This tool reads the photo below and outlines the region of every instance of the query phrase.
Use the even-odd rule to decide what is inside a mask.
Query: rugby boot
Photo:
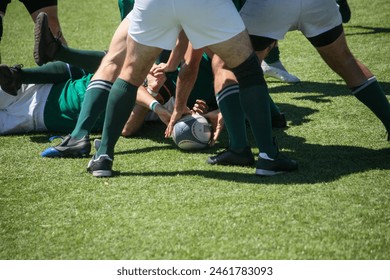
[[[274,78],[283,82],[292,83],[296,83],[301,82],[299,78],[289,73],[284,67],[281,63],[280,61],[271,64],[267,64],[264,60],[261,64],[262,69],[265,77],[269,77]]]
[[[87,167],[87,171],[93,175],[95,177],[111,177],[112,175],[112,167],[113,161],[107,154],[102,154],[97,159],[95,154],[89,162]]]
[[[278,151],[277,155],[273,159],[268,157],[269,156],[260,155],[256,164],[256,169],[255,174],[261,176],[273,176],[275,175],[294,171],[298,169],[298,163],[294,160],[289,159]]]
[[[90,141],[89,136],[85,136],[81,139],[77,140],[78,139],[72,139],[70,135],[69,135],[63,139],[62,143],[56,146],[50,147],[43,151],[41,154],[42,157],[49,157],[53,158],[64,157],[82,157],[89,156],[91,149],[91,145]]]
[[[9,94],[15,96],[17,95],[17,91],[21,88],[22,83],[21,76],[21,69],[23,66],[22,64],[9,67],[9,66],[2,64],[0,66],[0,85],[3,90],[4,91]]]
[[[230,149],[229,148],[214,156],[209,157],[206,162],[209,164],[214,165],[221,165],[242,166],[252,166],[254,163],[254,157],[251,151],[250,147],[246,147],[239,151],[234,151]]]
[[[62,35],[61,31],[55,38],[53,35],[49,27],[48,22],[48,17],[46,13],[42,12],[37,15],[34,31],[35,40],[34,45],[34,59],[36,64],[40,66],[48,62],[53,61],[56,53],[61,46],[62,45],[59,39],[60,39]]]

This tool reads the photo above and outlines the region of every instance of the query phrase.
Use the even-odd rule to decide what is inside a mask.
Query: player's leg
[[[145,121],[149,120],[152,121],[161,120],[164,124],[168,124],[173,110],[174,98],[172,99],[171,95],[167,90],[170,83],[165,75],[160,75],[154,76],[149,73],[146,78],[143,86],[138,87],[136,99],[136,103],[130,116],[123,128],[121,136],[130,137],[137,133],[142,127]],[[170,111],[166,110],[170,107]]]
[[[375,77],[367,67],[355,58],[348,47],[344,33],[341,26],[339,26],[319,36],[309,39],[324,60],[329,66],[333,70],[342,77],[357,99],[367,106],[383,123],[388,133],[390,132],[390,104],[383,90],[380,86]],[[332,42],[324,45],[323,42],[327,42],[326,38],[333,37],[338,37]]]
[[[102,60],[106,53],[102,51],[81,50],[70,48],[62,44],[61,41],[53,36],[48,24],[48,18],[47,14],[42,12],[37,15],[34,31],[35,34],[34,55],[35,62],[39,65],[45,64],[45,63],[56,60],[63,61],[75,66],[82,68],[91,73],[94,73],[98,68]]]
[[[214,55],[212,59],[212,66],[214,78],[214,88],[216,95],[217,104],[223,116],[225,125],[229,136],[229,146],[227,150],[220,153],[207,159],[207,163],[221,165],[230,165],[249,166],[253,165],[254,161],[253,155],[248,141],[245,118],[245,114],[241,106],[239,94],[239,86],[233,73],[224,67],[224,63],[218,56]]]
[[[239,83],[240,87],[240,99],[241,105],[251,126],[257,145],[260,151],[259,158],[256,169],[256,174],[261,175],[272,175],[297,169],[297,163],[281,156],[272,136],[272,129],[270,107],[270,99],[267,86],[264,79],[259,60],[253,50],[247,33],[244,31],[229,40],[209,47],[215,54],[219,55],[224,62],[231,68]]]
[[[42,12],[46,13],[48,16],[48,23],[51,30],[54,36],[58,37],[62,44],[67,45],[67,42],[62,34],[62,32],[58,16],[57,0],[45,0],[41,1],[27,0],[20,0],[25,6],[35,23],[38,15]]]
[[[110,92],[113,83],[119,74],[126,55],[126,40],[128,25],[128,21],[126,18],[120,25],[114,35],[107,54],[103,59],[101,64],[92,79],[87,89],[83,105],[78,122],[74,130],[71,134],[72,137],[79,139],[87,135],[98,117],[105,109],[109,92]]]
[[[253,165],[254,161],[247,137],[245,114],[241,106],[239,93],[240,93],[238,83],[233,73],[225,67],[223,62],[218,56],[214,55],[212,59],[212,66],[214,78],[214,88],[219,109],[223,115],[225,126],[228,132],[229,138],[229,145],[228,149],[214,156],[212,156],[207,159],[207,163],[221,165],[236,165],[245,166]],[[286,121],[283,115],[270,96],[270,105],[272,121],[272,127],[286,127]]]
[[[89,142],[89,134],[99,117],[106,108],[108,96],[113,83],[120,72],[126,53],[126,39],[128,27],[128,20],[126,19],[120,24],[113,37],[107,55],[103,58],[102,62],[88,86],[85,94],[83,104],[76,126],[67,140],[53,148],[59,151],[51,154],[45,153],[46,156],[51,157],[66,157],[68,153],[67,150],[77,149],[79,142]]]
[[[89,163],[87,170],[97,177],[112,176],[112,164],[114,157],[114,150],[116,143],[120,136],[123,128],[131,113],[135,104],[138,87],[142,85],[144,80],[153,64],[162,50],[161,49],[140,44],[136,42],[129,36],[127,36],[127,51],[125,60],[119,76],[115,81],[110,91],[107,103],[105,118],[102,135],[102,139],[100,147]]]
[[[277,40],[275,39],[264,37],[262,36],[250,35],[251,42],[254,49],[259,60],[263,63],[265,58],[269,56],[271,49],[272,51],[277,43]],[[286,128],[287,124],[285,116],[280,110],[274,102],[270,96],[270,105],[272,125],[273,128]],[[262,63],[262,69],[264,73],[264,68]]]
[[[0,84],[3,90],[11,95],[15,95],[20,88],[22,84],[53,84],[57,83],[64,82],[70,79],[76,79],[80,78],[85,74],[83,70],[79,68],[71,66],[63,62],[52,62],[39,67],[26,68],[22,68],[23,65],[8,66],[6,65],[0,65]]]

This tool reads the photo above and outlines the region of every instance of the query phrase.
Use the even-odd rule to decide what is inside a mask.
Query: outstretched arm
[[[189,44],[186,53],[185,53],[183,62],[180,69],[177,81],[176,96],[175,104],[171,119],[168,125],[165,133],[165,137],[170,137],[173,129],[174,124],[185,114],[189,114],[191,112],[186,105],[190,94],[193,88],[196,81],[199,69],[199,64],[201,60],[203,52],[203,49],[193,49],[191,44]]]

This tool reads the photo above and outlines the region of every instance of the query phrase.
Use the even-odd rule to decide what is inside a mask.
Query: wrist
[[[149,105],[150,111],[151,109],[154,113],[155,111],[155,109],[158,104],[160,104],[157,100],[153,100]]]
[[[156,97],[158,94],[159,93],[154,91],[148,87],[146,88],[148,92],[148,93],[154,97]]]

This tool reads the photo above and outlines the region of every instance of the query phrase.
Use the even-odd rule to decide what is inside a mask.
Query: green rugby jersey
[[[200,99],[205,101],[211,109],[216,109],[217,105],[214,92],[214,81],[212,69],[211,64],[211,59],[204,53],[200,63],[197,79],[192,90],[187,102],[187,107],[192,108],[196,100]],[[167,77],[172,80],[173,84],[176,85],[177,76],[178,72],[172,73],[167,73]]]
[[[67,82],[53,85],[47,100],[44,111],[44,121],[48,130],[52,131],[71,132],[74,128],[77,122],[86,89],[93,74],[89,74],[77,80],[68,80]],[[104,118],[104,114],[102,114],[97,121],[92,131],[101,131],[103,126]]]

